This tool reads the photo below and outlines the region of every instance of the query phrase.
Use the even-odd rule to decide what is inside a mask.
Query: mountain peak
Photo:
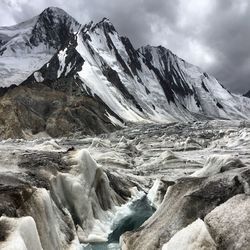
[[[113,25],[111,22],[109,18],[105,17],[101,20],[100,24],[101,23],[108,23],[112,25]]]
[[[71,16],[63,10],[57,7],[48,7],[39,15],[36,23],[32,31],[32,35],[30,41],[33,45],[38,46],[41,42],[55,49],[59,49],[63,43],[67,41],[74,32],[78,31],[80,24]]]
[[[103,17],[101,21],[99,22],[107,22],[105,21],[110,22],[110,19],[106,17]]]
[[[78,23],[72,16],[62,9],[57,7],[49,7],[45,9],[44,9],[38,17],[38,21],[44,20],[46,19],[52,21],[50,20],[54,20],[56,24],[57,23],[61,20],[70,20],[70,22]]]
[[[161,45],[157,46],[148,45],[141,47],[140,50],[148,51],[152,51],[154,50],[160,52],[170,52],[172,53],[170,50]]]
[[[70,15],[62,9],[61,8],[50,6],[52,7],[49,7],[43,10],[41,14],[41,15],[43,14],[50,13],[57,14]]]
[[[83,26],[82,31],[85,33],[89,31],[93,31],[97,29],[101,29],[108,33],[112,33],[113,34],[117,32],[114,26],[108,18],[104,17],[102,20],[96,23],[95,23],[92,21],[91,21]]]
[[[100,22],[95,25],[95,27],[100,27],[98,28],[102,27],[106,32],[114,34],[112,33],[116,32],[116,30],[114,26],[110,20],[111,19],[109,19],[105,17],[100,21]]]

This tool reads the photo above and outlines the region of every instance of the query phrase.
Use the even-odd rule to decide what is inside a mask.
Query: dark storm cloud
[[[56,6],[62,8],[82,23],[86,23],[91,20],[98,21],[104,17],[108,17],[116,27],[120,34],[128,36],[136,47],[147,44],[157,45],[161,44],[167,47],[185,59],[203,68],[213,74],[227,87],[232,91],[241,92],[245,92],[250,89],[250,5],[248,0],[154,0],[76,0],[72,1],[60,0],[39,0],[35,1],[23,0],[2,0],[0,3],[0,25],[7,25],[22,21],[40,13],[43,9],[49,6]]]
[[[250,88],[250,5],[248,1],[223,0],[225,1],[218,1],[216,8],[216,15],[211,16],[211,23],[207,32],[202,35],[204,35],[202,39],[211,47],[217,56],[217,61],[210,69],[218,78],[222,80],[224,84],[234,91],[245,91]]]

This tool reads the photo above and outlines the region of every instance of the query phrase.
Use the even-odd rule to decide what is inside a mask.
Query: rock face
[[[250,229],[250,197],[244,194],[240,194],[229,199],[228,201],[217,207],[212,211],[205,217],[205,222],[208,226],[209,231],[215,240],[216,244],[219,249],[248,249],[250,244],[248,233]]]
[[[9,56],[21,54],[43,53],[44,52],[54,51],[60,49],[63,44],[68,42],[73,33],[77,31],[80,27],[80,25],[77,21],[64,11],[61,9],[53,7],[48,7],[50,8],[45,9],[41,14],[31,19],[16,25],[8,27],[0,27],[1,39],[1,46],[0,50],[1,56]]]
[[[42,12],[37,18],[37,20],[33,28],[31,33],[30,42],[34,47],[38,47],[41,43],[45,45],[49,48],[53,48],[57,50],[61,48],[62,45],[68,42],[71,38],[74,32],[77,32],[81,25],[72,17],[67,13],[61,9],[54,7],[49,7]]]
[[[100,100],[92,98],[88,96],[74,94],[69,94],[68,90],[64,91],[49,87],[44,84],[28,84],[8,90],[0,99],[0,138],[25,138],[43,132],[52,137],[66,136],[78,132],[81,134],[98,134],[115,130],[116,126],[112,124],[108,118],[108,114],[113,114],[111,110]],[[73,81],[72,86],[76,85]]]

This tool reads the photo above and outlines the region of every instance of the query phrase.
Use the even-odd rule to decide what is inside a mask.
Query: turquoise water
[[[108,242],[104,243],[103,243],[90,244],[82,249],[86,250],[120,250],[119,243],[119,239],[121,235],[127,231],[132,231],[140,227],[155,211],[155,210],[150,204],[146,196],[145,196],[140,199],[135,201],[130,205],[130,209],[133,210],[131,214],[123,218],[115,225],[114,226],[113,232],[109,235]]]
[[[96,244],[90,244],[82,249],[86,250],[120,250],[120,248],[119,243],[100,243]]]

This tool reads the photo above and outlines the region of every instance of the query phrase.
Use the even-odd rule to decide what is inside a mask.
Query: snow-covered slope
[[[112,110],[116,110],[120,117],[133,121],[130,117],[117,110],[117,101],[121,103],[123,107],[131,113],[135,112],[145,119],[157,121],[171,121],[176,119],[175,114],[179,114],[183,110],[178,105],[174,105],[167,100],[162,88],[159,84],[157,77],[147,66],[143,61],[144,57],[137,51],[133,47],[128,38],[120,37],[111,23],[108,19],[104,19],[96,24],[91,23],[83,28],[81,33],[78,34],[77,41],[78,45],[77,50],[85,60],[82,69],[78,74],[84,85],[90,89],[92,93],[97,95],[105,101]],[[92,78],[99,74],[101,78],[99,80]],[[105,95],[109,92],[114,100]],[[105,90],[96,85],[97,81]],[[184,117],[189,115],[184,113]],[[133,114],[133,119],[136,116]]]
[[[232,94],[228,91],[212,76],[203,71],[198,67],[191,64],[178,57],[169,50],[161,46],[157,47],[147,46],[141,48],[139,51],[143,54],[155,69],[154,69],[160,76],[164,80],[161,84],[169,100],[175,102],[179,102],[189,110],[189,111],[197,113],[202,113],[210,117],[223,118],[229,119],[235,117],[246,119],[250,111],[250,104],[248,100],[241,96]]]
[[[28,76],[41,67],[48,61],[50,60],[53,55],[64,43],[68,41],[71,35],[79,29],[80,25],[74,19],[61,9],[53,7],[51,7],[44,10],[40,15],[19,24],[9,27],[0,27],[0,67],[1,87],[8,87],[13,84],[17,85],[24,81]]]
[[[21,83],[30,72],[29,82],[48,82],[53,85],[59,79],[67,84],[68,77],[75,81],[83,93],[101,100],[118,116],[124,121],[133,122],[170,122],[178,120],[187,121],[198,119],[216,118],[227,119],[248,119],[250,112],[250,99],[232,94],[228,91],[213,77],[204,72],[199,68],[186,62],[175,55],[171,51],[160,46],[158,47],[146,46],[136,50],[128,39],[119,35],[111,22],[106,18],[97,24],[92,23],[79,27],[78,23],[63,11],[59,9],[49,8],[43,12],[40,16],[22,24],[14,26],[26,31],[17,33],[22,35],[21,43],[14,43],[18,48],[13,52],[6,36],[7,32],[2,32],[2,48],[8,47],[6,50],[2,49],[4,61],[8,60],[8,54],[22,54],[24,69],[15,69],[15,62],[12,55],[9,63],[13,69],[13,74],[2,72],[0,74],[5,75],[2,86]],[[107,112],[107,116],[115,123],[121,123]],[[39,54],[35,53],[35,58],[32,62],[32,67],[28,66],[35,51],[39,51]],[[29,46],[24,41],[25,36],[29,36]],[[28,62],[24,61],[28,55]],[[15,29],[12,27],[4,30]],[[42,56],[39,60],[37,55]]]
[[[119,36],[113,25],[108,19],[104,18],[101,22],[95,24],[92,22],[87,25],[83,26],[72,41],[58,53],[56,58],[58,67],[57,76],[49,79],[54,81],[58,78],[65,77],[72,75],[82,83],[82,87],[87,91],[89,95],[98,96],[112,110],[124,120],[135,122],[141,121],[145,122],[147,121],[166,122],[178,120],[191,120],[203,117],[230,119],[235,118],[246,119],[250,113],[250,101],[242,96],[234,95],[228,91],[213,77],[204,72],[199,68],[186,62],[175,55],[170,51],[161,46],[157,47],[145,46],[136,51],[128,38]],[[40,72],[42,79],[47,79],[52,68],[47,65]],[[75,57],[82,58],[81,68],[75,61]],[[55,59],[50,62],[54,69]],[[73,52],[76,56],[71,56]]]

